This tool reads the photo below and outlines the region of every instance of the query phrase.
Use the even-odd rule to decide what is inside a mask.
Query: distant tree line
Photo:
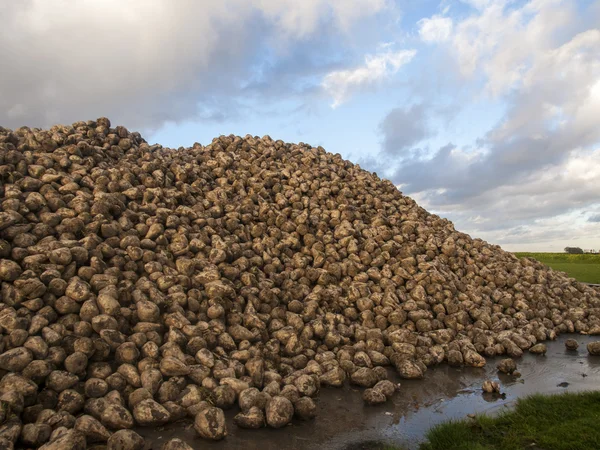
[[[567,253],[570,254],[583,254],[584,252],[581,248],[577,247],[567,247],[563,250]]]

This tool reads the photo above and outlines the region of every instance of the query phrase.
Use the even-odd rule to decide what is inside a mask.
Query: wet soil
[[[228,432],[227,438],[220,442],[208,442],[197,437],[191,422],[182,422],[155,429],[137,429],[152,444],[151,449],[159,449],[164,442],[174,437],[184,440],[194,448],[211,449],[303,450],[308,449],[356,450],[380,448],[384,444],[398,445],[410,449],[416,448],[432,426],[449,419],[460,419],[475,413],[493,413],[511,406],[517,398],[534,393],[556,393],[568,391],[594,390],[600,388],[600,357],[588,356],[586,345],[599,337],[565,335],[552,342],[547,342],[548,353],[544,356],[527,353],[516,361],[521,374],[518,378],[498,373],[496,369],[497,358],[490,358],[485,368],[459,368],[442,365],[429,369],[424,380],[401,380],[392,373],[389,380],[403,384],[400,390],[390,401],[380,406],[370,407],[363,404],[360,390],[350,386],[338,389],[322,389],[317,400],[318,417],[310,422],[296,421],[283,429],[242,430],[231,422],[237,410],[226,411]],[[500,381],[502,395],[484,394],[480,385],[487,379]],[[581,347],[576,351],[565,350],[564,341],[570,337],[577,339]]]

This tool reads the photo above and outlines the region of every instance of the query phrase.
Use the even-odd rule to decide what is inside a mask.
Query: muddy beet
[[[547,349],[546,345],[542,343],[538,343],[530,348],[529,351],[532,353],[536,354],[540,354],[545,355],[547,351]]]
[[[565,346],[567,350],[577,350],[579,346],[579,343],[574,339],[567,339],[565,342]]]
[[[482,390],[487,393],[499,393],[500,391],[500,386],[498,382],[494,381],[487,380],[483,382],[482,386]]]
[[[508,358],[501,360],[497,365],[497,369],[501,372],[507,374],[512,374],[516,372],[517,366],[514,360],[510,358]]]
[[[596,341],[588,343],[587,348],[588,351],[590,355],[596,355],[594,356],[600,355],[600,341]]]
[[[568,332],[595,334],[600,328],[600,300],[598,292],[529,258],[519,259],[497,247],[454,230],[452,222],[425,211],[388,181],[318,147],[258,137],[221,136],[208,145],[175,150],[148,144],[141,136],[104,118],[44,129],[0,130],[0,397],[10,408],[0,414],[3,445],[48,448],[80,448],[88,443],[113,449],[143,449],[143,439],[130,429],[136,426],[159,426],[189,417],[200,437],[219,440],[227,436],[222,409],[237,408],[235,423],[244,428],[285,428],[293,419],[312,420],[321,388],[350,384],[366,389],[362,397],[369,405],[385,402],[399,388],[386,380],[388,365],[404,379],[422,379],[430,366],[442,363],[482,367],[490,356],[517,358],[527,351],[544,354],[544,341]],[[164,448],[188,448],[179,442],[169,442]],[[590,354],[600,353],[592,344]]]

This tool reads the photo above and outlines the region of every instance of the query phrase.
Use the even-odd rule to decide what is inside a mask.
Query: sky
[[[15,128],[23,125],[42,127],[105,116],[131,130],[140,131],[148,142],[174,147],[208,144],[221,134],[265,136],[322,147],[390,180],[427,210],[453,220],[457,229],[513,251],[560,251],[567,246],[600,249],[600,0],[20,0],[0,0],[0,126]]]

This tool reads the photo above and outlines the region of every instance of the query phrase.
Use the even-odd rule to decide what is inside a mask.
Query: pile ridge
[[[108,442],[108,448],[142,448],[144,440],[131,429],[137,426],[154,426],[190,418],[200,437],[220,440],[228,434],[223,409],[239,407],[234,423],[245,428],[284,427],[294,418],[313,419],[319,388],[350,383],[366,388],[363,399],[370,404],[385,402],[399,387],[388,380],[388,365],[403,378],[422,378],[430,366],[442,363],[482,367],[491,355],[519,356],[529,348],[560,333],[600,334],[600,299],[596,291],[531,259],[519,259],[500,248],[456,231],[450,221],[427,212],[388,181],[324,150],[305,144],[289,144],[269,138],[221,136],[208,145],[174,149],[148,144],[141,136],[102,118],[48,129],[0,129],[0,402],[0,444],[34,448],[82,448],[94,442]]]

